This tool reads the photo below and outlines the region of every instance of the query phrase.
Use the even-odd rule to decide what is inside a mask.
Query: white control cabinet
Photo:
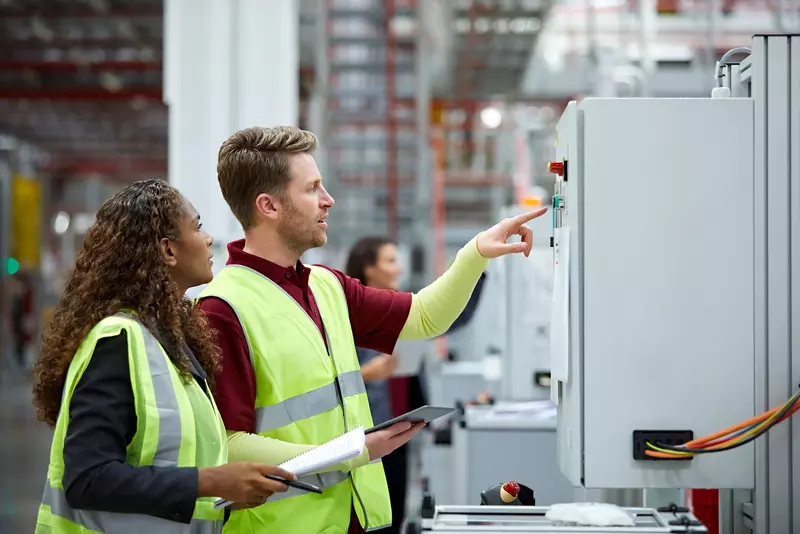
[[[633,430],[692,430],[696,439],[754,416],[754,298],[753,101],[748,99],[588,99],[568,105],[558,125],[556,161],[565,163],[565,172],[557,181],[553,221],[557,254],[563,263],[568,252],[568,274],[556,264],[554,306],[565,311],[562,322],[555,313],[551,339],[552,395],[558,403],[559,466],[571,483],[591,488],[750,488],[754,487],[754,450],[752,444],[721,453],[700,455],[691,461],[638,461],[633,459]]]

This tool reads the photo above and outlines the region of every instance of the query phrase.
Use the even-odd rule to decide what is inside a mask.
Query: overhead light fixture
[[[56,216],[53,223],[53,229],[56,234],[61,235],[65,234],[69,228],[70,222],[70,216],[65,212],[61,210]]]
[[[481,121],[485,127],[491,129],[495,129],[499,127],[502,122],[502,114],[499,109],[490,106],[483,109],[480,113],[480,117]]]
[[[478,17],[473,20],[467,17],[458,17],[453,22],[455,32],[459,34],[466,34],[472,31],[477,34],[484,34],[491,33],[500,35],[511,34],[534,34],[540,31],[542,24],[539,18],[533,17],[491,17]]]

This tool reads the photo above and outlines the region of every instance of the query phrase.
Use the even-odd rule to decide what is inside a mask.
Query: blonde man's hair
[[[290,126],[278,126],[273,128],[257,127],[246,128],[235,133],[222,144],[218,154],[217,174],[222,194],[234,215],[246,231],[256,224],[255,201],[260,194],[282,196],[290,179],[290,156],[296,154],[312,154],[318,146],[317,138],[313,133]]]

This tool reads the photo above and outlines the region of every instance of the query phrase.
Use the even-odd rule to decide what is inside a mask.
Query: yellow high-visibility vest
[[[36,534],[218,534],[222,532],[224,512],[213,509],[214,498],[198,498],[190,525],[152,516],[72,509],[67,502],[62,482],[64,467],[63,451],[69,418],[69,407],[72,395],[90,361],[99,339],[116,336],[125,330],[128,339],[130,372],[137,415],[137,431],[127,450],[127,463],[133,466],[215,467],[227,463],[227,441],[221,417],[214,402],[194,379],[185,381],[155,337],[132,315],[118,314],[101,321],[91,330],[78,349],[69,367],[51,449],[47,481],[37,520]]]
[[[319,445],[359,426],[370,428],[373,423],[357,356],[344,291],[336,275],[323,268],[312,266],[309,283],[321,315],[327,339],[327,347],[315,323],[294,299],[268,278],[245,266],[231,265],[224,268],[197,298],[216,297],[228,303],[237,315],[246,336],[256,379],[256,431],[259,435],[293,443]],[[350,522],[352,502],[363,528],[368,531],[391,525],[391,505],[382,463],[378,460],[348,473],[332,472],[300,478],[325,489],[321,495],[294,490],[274,495],[265,505],[233,513],[225,527],[226,534],[244,534],[270,532],[314,534],[346,533]]]

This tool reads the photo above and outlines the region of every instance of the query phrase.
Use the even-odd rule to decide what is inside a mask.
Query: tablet
[[[427,405],[411,411],[387,421],[374,426],[364,432],[367,434],[386,428],[398,422],[404,421],[408,421],[412,423],[423,422],[429,422],[454,412],[454,408],[431,406]]]

